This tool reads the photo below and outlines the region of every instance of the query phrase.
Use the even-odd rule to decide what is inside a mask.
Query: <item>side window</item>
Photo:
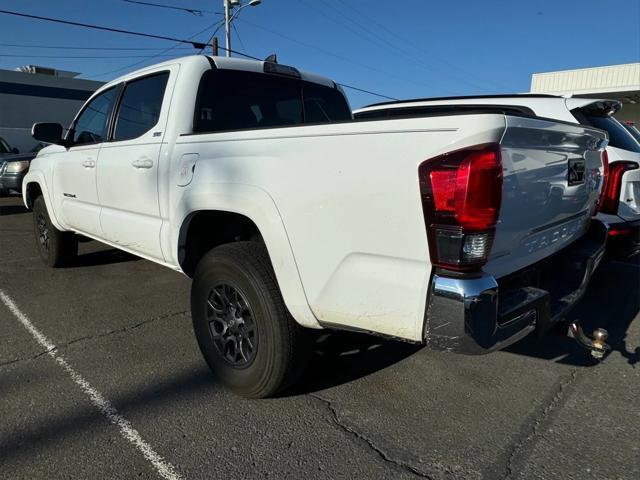
[[[164,94],[169,76],[168,72],[146,77],[126,83],[118,109],[115,126],[114,141],[119,141],[137,138],[150,130],[157,124],[160,114]]]
[[[73,127],[73,143],[77,145],[99,143],[106,139],[108,126],[108,121],[116,95],[117,88],[112,88],[103,92],[97,96],[87,104],[77,118]]]

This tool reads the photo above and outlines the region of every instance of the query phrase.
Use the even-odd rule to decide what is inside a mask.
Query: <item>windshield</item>
[[[0,154],[9,153],[11,153],[11,149],[4,139],[0,137]]]
[[[623,124],[623,125],[631,134],[639,143],[640,141],[640,132],[635,125],[629,124]]]
[[[579,109],[573,112],[577,120],[582,124],[589,125],[607,131],[609,135],[609,146],[626,150],[633,152],[640,153],[640,144],[624,126],[613,117],[596,115]]]

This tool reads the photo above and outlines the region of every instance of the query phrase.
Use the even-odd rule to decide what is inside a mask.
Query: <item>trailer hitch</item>
[[[581,346],[589,350],[592,356],[593,357],[599,360],[603,358],[606,352],[612,348],[607,344],[608,334],[607,330],[598,327],[593,333],[593,338],[591,338],[585,334],[580,325],[579,322],[573,322],[569,325],[568,336],[575,339]]]

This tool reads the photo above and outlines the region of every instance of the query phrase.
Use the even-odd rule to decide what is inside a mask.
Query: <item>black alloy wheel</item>
[[[210,293],[207,300],[207,316],[211,338],[219,354],[231,365],[238,368],[249,366],[256,356],[258,344],[258,333],[251,308],[245,296],[234,286],[224,283],[216,286]]]

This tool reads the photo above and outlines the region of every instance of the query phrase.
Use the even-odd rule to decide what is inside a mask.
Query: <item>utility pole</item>
[[[225,28],[226,50],[226,56],[231,58],[231,45],[230,47],[231,41],[230,18],[230,11],[231,9],[230,0],[223,0],[224,4]]]
[[[214,35],[212,38],[212,55],[214,56],[218,56],[218,40],[216,36]]]
[[[226,53],[226,57],[231,57],[231,22],[235,19],[242,9],[246,7],[253,7],[261,4],[261,0],[251,0],[247,3],[243,5],[241,4],[241,0],[223,0],[224,7],[225,25]],[[238,7],[235,13],[231,13],[234,7]]]

